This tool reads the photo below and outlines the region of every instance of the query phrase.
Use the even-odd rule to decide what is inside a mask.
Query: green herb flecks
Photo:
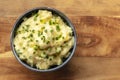
[[[38,40],[35,41],[38,42]]]
[[[38,13],[36,13],[34,17],[34,21],[37,21]]]
[[[25,49],[25,47],[22,48]]]
[[[46,28],[45,33],[47,33],[47,29]]]
[[[64,39],[64,37],[61,38]]]
[[[51,34],[53,31],[54,30],[50,30]]]
[[[26,37],[22,37],[22,39],[26,39]]]
[[[43,30],[46,28],[44,27],[40,28]]]
[[[56,28],[57,31],[60,31],[61,30],[59,25],[57,25]]]
[[[37,45],[35,45],[34,48],[35,51],[39,49],[39,46]]]
[[[40,20],[41,24],[43,21],[44,20]]]
[[[33,34],[30,34],[29,37],[33,37]]]
[[[41,52],[43,53],[40,53],[40,55],[42,58],[46,58],[46,56],[47,56],[45,52]]]
[[[47,41],[46,44],[49,44],[50,42],[51,41]]]
[[[32,30],[32,33],[35,33],[35,30]]]
[[[27,28],[31,26],[30,25],[26,25]]]
[[[50,25],[52,25],[52,21],[50,19],[49,24]]]
[[[72,33],[70,31],[69,36],[72,36]]]
[[[43,36],[43,32],[38,31],[38,36],[39,38],[42,34]]]
[[[45,36],[43,36],[43,42],[45,42]]]
[[[60,39],[62,36],[63,35],[59,35],[57,38],[56,36],[56,40]]]

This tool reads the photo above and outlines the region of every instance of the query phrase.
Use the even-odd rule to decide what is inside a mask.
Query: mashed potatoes
[[[38,68],[39,69],[47,69],[54,65],[58,65],[62,64],[63,61],[62,60],[63,58],[67,58],[69,54],[69,51],[73,45],[74,41],[74,39],[72,35],[72,29],[67,25],[66,25],[60,17],[52,14],[52,12],[45,10],[39,10],[37,13],[28,18],[25,18],[24,20],[19,27],[16,32],[16,34],[14,40],[14,44],[16,52],[21,60],[23,60],[27,62],[30,66],[34,66]]]

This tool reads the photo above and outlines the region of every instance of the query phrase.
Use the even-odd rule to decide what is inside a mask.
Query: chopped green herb
[[[50,25],[52,25],[52,21],[50,19],[49,24]]]
[[[43,33],[43,32],[38,31],[38,37],[40,37]]]
[[[41,35],[43,35],[43,32],[41,32]]]
[[[28,32],[28,29],[25,29],[26,32]]]
[[[43,20],[40,20],[40,22],[43,22]]]
[[[36,13],[34,17],[34,21],[36,21],[38,16],[38,13]]]
[[[47,33],[47,29],[46,28],[45,33]]]
[[[69,33],[70,36],[72,36],[72,33]]]
[[[53,40],[55,40],[54,36],[52,39]]]
[[[65,45],[68,46],[68,44]]]
[[[33,30],[28,30],[31,32]]]
[[[25,49],[25,47],[22,48]]]
[[[24,25],[22,28],[25,29]]]
[[[58,24],[56,27],[57,32],[58,31],[60,31],[60,28]]]
[[[45,42],[45,36],[43,36],[43,42]]]
[[[62,36],[63,35],[59,35],[58,38],[61,38]]]
[[[46,44],[49,44],[50,42],[51,41],[47,41]]]
[[[33,37],[33,34],[28,35],[31,37]]]
[[[56,36],[56,40],[60,39],[62,36],[63,35],[59,35],[57,38]]]
[[[22,31],[17,31],[18,34],[22,33],[20,32]]]
[[[58,40],[58,37],[56,37],[56,40]]]
[[[64,39],[64,37],[61,38]]]
[[[53,31],[54,30],[50,30],[51,34]]]
[[[43,30],[46,28],[44,27],[40,28]]]
[[[52,23],[55,24],[55,22]]]
[[[33,34],[35,31],[36,30],[32,30]]]
[[[37,45],[35,45],[34,48],[35,51],[39,49],[39,46]]]
[[[38,42],[38,40],[35,41]]]
[[[35,54],[35,52],[32,53]]]
[[[35,24],[38,25],[38,23]]]
[[[39,30],[38,32],[38,36],[42,35],[41,34]]]
[[[43,40],[43,37],[41,37],[41,40]]]
[[[26,39],[26,37],[22,37],[22,39]]]
[[[30,25],[26,25],[27,29]]]
[[[30,39],[31,42],[34,40]]]

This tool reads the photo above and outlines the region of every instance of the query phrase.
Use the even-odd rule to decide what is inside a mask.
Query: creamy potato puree
[[[54,65],[58,65],[62,64],[63,61],[62,60],[63,58],[67,58],[69,54],[69,50],[72,48],[74,41],[74,40],[72,33],[72,28],[65,24],[61,18],[62,17],[56,16],[58,15],[53,15],[52,12],[45,10],[39,10],[37,13],[28,18],[25,18],[24,20],[19,27],[16,32],[16,34],[14,40],[14,44],[16,52],[21,60],[22,60],[26,61],[29,65],[33,67],[34,66],[38,68],[39,69],[47,69]]]

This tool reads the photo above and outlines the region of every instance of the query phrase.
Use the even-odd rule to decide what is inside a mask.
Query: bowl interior
[[[16,22],[12,30],[11,35],[11,47],[14,54],[18,61],[26,67],[32,70],[42,72],[52,71],[58,69],[63,66],[70,60],[74,53],[76,46],[76,32],[71,22],[64,14],[57,10],[52,8],[47,7],[43,7],[41,8],[36,8],[28,11],[19,18]],[[73,32],[72,36],[73,34],[75,41],[74,39],[74,44],[72,48],[71,48],[69,52],[70,52],[70,54],[68,58],[63,58],[63,63],[61,65],[57,66],[53,66],[46,70],[42,70],[38,69],[34,66],[35,67],[32,67],[26,63],[26,62],[19,59],[18,55],[17,55],[15,50],[14,47],[13,41],[16,34],[15,34],[17,29],[22,22],[23,22],[23,18],[27,17],[28,18],[32,16],[34,14],[38,12],[38,10],[46,10],[51,11],[53,15],[57,15],[61,17],[66,24],[72,28]]]

